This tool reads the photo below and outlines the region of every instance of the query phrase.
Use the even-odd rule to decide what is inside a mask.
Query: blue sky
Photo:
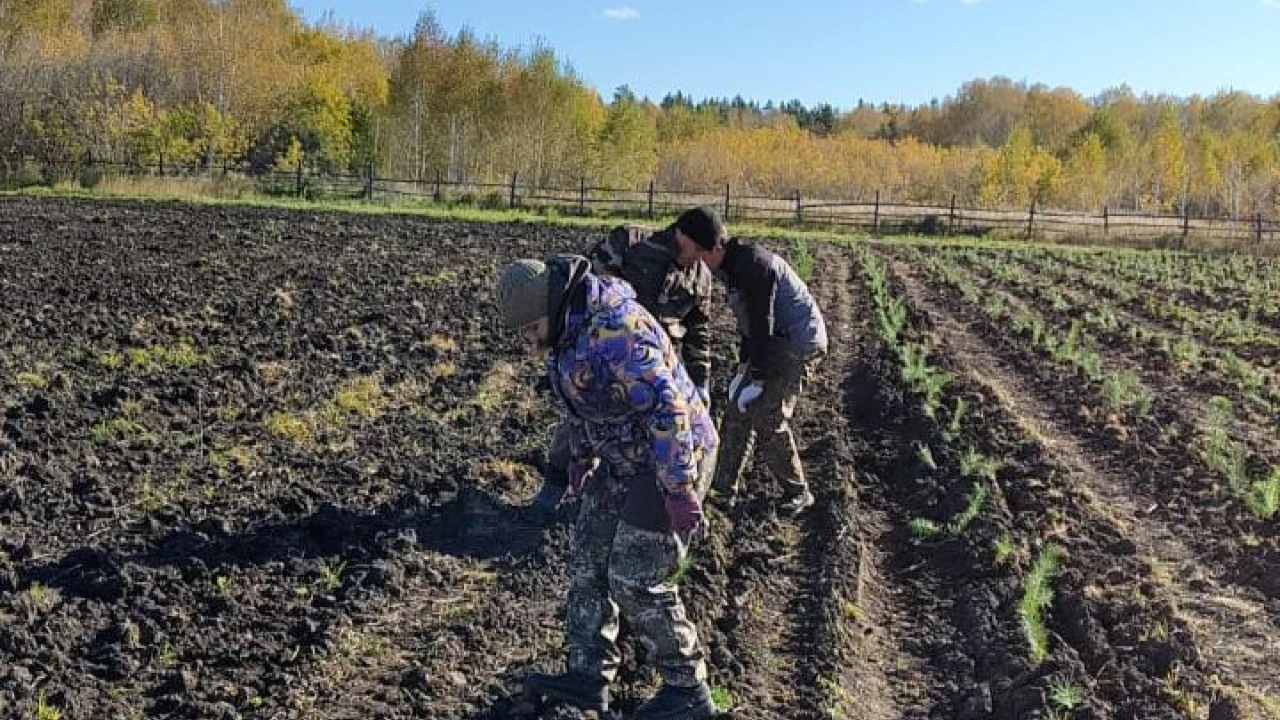
[[[1223,89],[1242,90],[1266,97],[1280,95],[1280,0],[791,0],[567,0],[539,3],[528,0],[435,0],[421,3],[386,0],[292,0],[310,22],[329,12],[337,21],[386,36],[409,35],[420,12],[430,8],[451,35],[464,26],[507,47],[529,47],[541,39],[607,100],[622,83],[655,100],[678,89],[696,98],[741,96],[760,101],[798,99],[809,105],[827,101],[845,110],[858,101],[918,104],[953,95],[964,81],[998,75],[1054,87],[1066,85],[1088,96],[1124,83],[1140,94],[1208,95]]]

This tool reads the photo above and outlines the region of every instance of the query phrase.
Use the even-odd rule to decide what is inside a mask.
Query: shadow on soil
[[[150,574],[146,571],[170,567],[190,582],[218,570],[339,556],[351,563],[369,564],[397,552],[416,549],[470,559],[516,562],[537,554],[543,546],[548,526],[564,520],[564,515],[549,519],[526,507],[509,505],[483,489],[463,488],[451,499],[424,507],[412,493],[366,513],[325,501],[309,514],[295,520],[265,523],[245,532],[233,532],[226,521],[217,517],[165,534],[143,553],[124,554],[87,544],[54,561],[29,565],[16,584],[22,588],[35,582],[71,595],[111,602],[130,594],[135,576]],[[24,561],[20,547],[13,552],[14,560]]]

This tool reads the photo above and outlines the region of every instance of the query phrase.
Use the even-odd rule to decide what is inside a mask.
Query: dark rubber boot
[[[584,711],[607,712],[609,702],[609,692],[606,680],[572,672],[555,675],[540,673],[533,673],[524,680],[524,696],[529,700],[568,704]]]
[[[710,690],[706,683],[691,687],[680,687],[664,685],[655,696],[639,707],[630,720],[706,720],[716,715],[717,709],[711,698]]]

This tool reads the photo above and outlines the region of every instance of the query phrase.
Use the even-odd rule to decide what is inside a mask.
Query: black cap
[[[725,236],[725,228],[719,216],[714,209],[704,205],[687,210],[678,217],[674,226],[703,249],[712,250]]]

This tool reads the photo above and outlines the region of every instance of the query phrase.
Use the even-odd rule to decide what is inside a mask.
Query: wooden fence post
[[[443,198],[442,193],[442,180],[441,173],[438,169],[435,174],[435,184],[433,196],[434,201],[438,203],[442,201]]]
[[[879,233],[880,223],[880,191],[878,188],[875,195],[875,201],[873,219],[873,232]]]
[[[509,208],[515,208],[516,204],[516,191],[518,176],[518,171],[513,171],[510,185],[509,204]]]
[[[651,219],[654,217],[654,196],[655,188],[654,180],[651,178],[648,188],[648,194],[647,217]]]
[[[803,222],[802,210],[801,193],[798,188],[795,191],[795,215],[797,224],[802,224]]]
[[[296,169],[295,186],[296,193],[300,198],[303,193],[303,160],[300,155]]]
[[[1187,239],[1189,232],[1189,205],[1184,206],[1182,233],[1182,239]]]
[[[1027,239],[1031,239],[1034,231],[1034,222],[1036,207],[1036,199],[1033,198],[1029,212],[1027,231],[1026,235]]]
[[[374,201],[374,187],[375,181],[374,170],[374,166],[371,160],[367,168],[367,173],[365,193],[365,197],[367,201]]]
[[[724,200],[724,212],[723,216],[726,221],[729,219],[730,209],[730,187],[729,183],[725,183]]]
[[[1262,220],[1262,216],[1260,212],[1255,214],[1256,243],[1261,244],[1262,242],[1263,231]]]
[[[955,215],[956,205],[956,194],[952,192],[950,201],[949,216],[947,230],[947,235],[951,235],[954,234]]]
[[[1104,203],[1103,216],[1104,236],[1109,235],[1109,206]]]
[[[586,201],[586,186],[585,175],[580,176],[579,197],[579,215],[586,215],[585,205]]]

